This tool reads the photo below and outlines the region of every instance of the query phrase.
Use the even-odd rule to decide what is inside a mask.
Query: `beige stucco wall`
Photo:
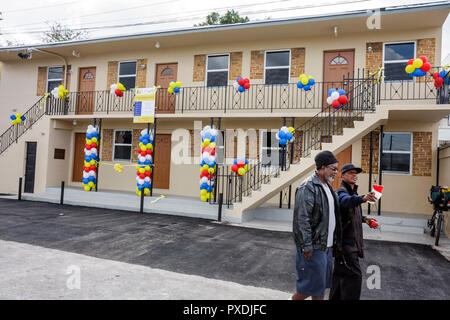
[[[450,186],[450,147],[446,147],[448,148],[441,150],[439,156],[440,160],[439,177],[439,184],[441,185],[445,185]],[[450,216],[449,212],[445,212],[445,220],[444,218],[445,224],[445,232],[447,236],[450,236]]]

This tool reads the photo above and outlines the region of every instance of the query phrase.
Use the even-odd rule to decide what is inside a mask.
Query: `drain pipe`
[[[382,159],[383,141],[383,131],[384,127],[382,124],[380,127],[379,152],[379,185],[382,185],[382,163],[381,165]],[[378,214],[380,217],[381,213],[381,197],[378,201]]]

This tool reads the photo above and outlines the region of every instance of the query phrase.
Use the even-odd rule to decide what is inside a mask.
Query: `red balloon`
[[[234,172],[237,172],[238,170],[238,165],[234,164],[231,166],[231,170]]]
[[[140,173],[139,176],[142,180],[143,179],[146,177],[145,173]]]
[[[425,72],[429,71],[431,68],[431,64],[427,62],[425,62],[420,69]]]
[[[139,153],[143,152],[142,151],[141,148],[138,148],[137,151]]]
[[[145,157],[147,153],[143,151],[139,154],[144,157]]]
[[[90,145],[86,144],[86,149],[89,150],[92,148],[92,145]]]
[[[342,104],[346,104],[348,100],[346,95],[341,95],[338,99],[339,103]]]
[[[407,64],[408,65],[412,65],[414,61],[414,59],[410,59]]]
[[[245,161],[243,160],[238,160],[237,164],[239,168],[246,166],[245,165]]]
[[[210,152],[210,155],[214,156],[216,151],[214,150],[216,149],[212,149]]]
[[[250,88],[250,84],[251,83],[248,82],[244,83],[244,87],[245,89],[249,89]]]
[[[95,166],[91,165],[89,169],[91,172],[92,170],[95,171],[96,170]]]
[[[332,107],[336,109],[339,108],[340,104],[338,99],[334,100],[332,103]]]
[[[242,86],[245,84],[245,80],[242,78],[241,77],[238,81],[238,83],[241,87]]]
[[[427,62],[427,58],[425,56],[421,56],[418,58],[422,60],[424,64]]]
[[[97,148],[97,144],[95,143],[91,143],[91,148]]]
[[[120,97],[124,96],[123,95],[123,92],[118,89],[116,89],[115,92],[116,95]]]
[[[90,170],[89,167],[84,167],[84,171],[87,172],[91,171]]]
[[[152,155],[150,154],[152,154],[152,150],[148,149],[146,150],[146,154]]]
[[[439,76],[439,73],[437,72],[433,74],[433,78],[436,80]]]
[[[244,79],[245,83],[249,83],[249,79],[247,78]]]
[[[146,174],[144,175],[150,177],[151,175],[151,171],[149,171],[151,170],[147,171],[143,174]]]

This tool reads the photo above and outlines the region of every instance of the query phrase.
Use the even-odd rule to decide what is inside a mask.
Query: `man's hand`
[[[364,220],[367,225],[369,225],[370,228],[377,228],[378,226],[377,220],[373,218],[367,218],[367,216]],[[371,222],[373,221],[376,223]]]
[[[311,250],[312,251],[304,252],[303,253],[304,257],[308,260],[310,260],[310,259],[312,256],[313,251]]]
[[[374,192],[370,192],[368,193],[361,199],[365,202],[369,201],[372,202],[376,202],[377,200],[377,199]]]

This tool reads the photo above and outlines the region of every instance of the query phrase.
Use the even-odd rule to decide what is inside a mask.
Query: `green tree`
[[[228,24],[241,23],[245,23],[250,21],[248,17],[241,17],[237,11],[232,10],[228,10],[225,14],[221,16],[218,12],[213,12],[206,17],[206,21],[194,26],[202,26],[213,25]]]
[[[74,40],[78,40],[87,38],[88,32],[84,30],[77,30],[71,29],[67,26],[57,22],[56,22],[51,25],[49,30],[44,32],[44,34],[42,37],[42,41],[49,43],[65,41]]]

